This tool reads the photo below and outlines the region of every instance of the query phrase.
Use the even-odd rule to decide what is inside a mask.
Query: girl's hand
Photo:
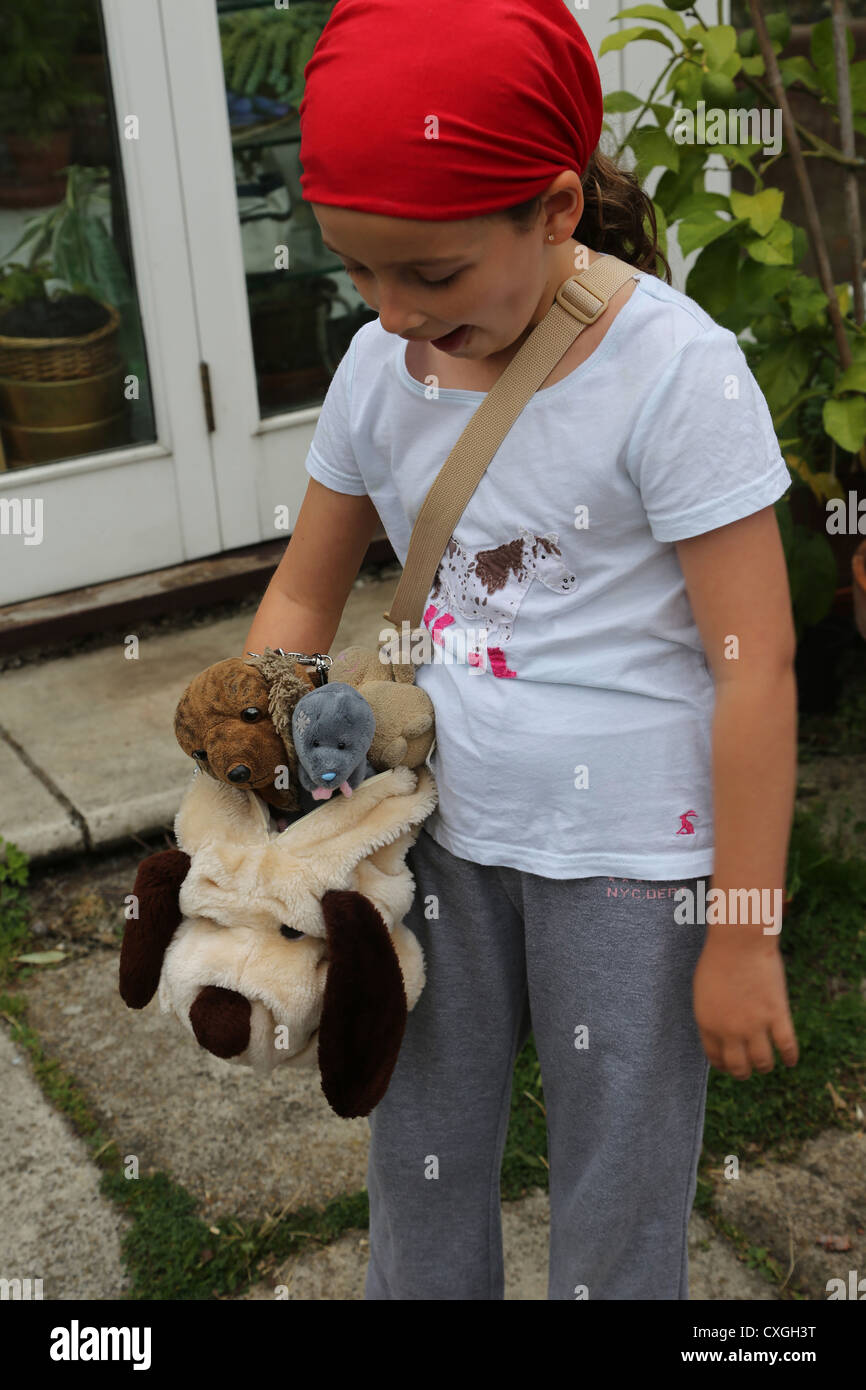
[[[729,938],[707,940],[699,958],[693,979],[694,1012],[704,1049],[711,1064],[740,1080],[748,1080],[753,1070],[768,1072],[774,1068],[773,1042],[787,1067],[795,1065],[800,1055],[789,1007],[783,962],[777,943],[746,939],[741,928],[728,927]]]

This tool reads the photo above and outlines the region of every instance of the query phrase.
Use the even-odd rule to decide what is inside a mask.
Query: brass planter
[[[126,411],[122,410],[109,417],[77,425],[66,425],[50,428],[36,428],[2,423],[7,468],[11,468],[75,457],[122,445],[128,442]]]
[[[94,376],[57,381],[33,381],[0,376],[0,421],[4,426],[13,425],[41,428],[82,425],[105,418],[117,412],[123,405],[124,367],[120,363]]]

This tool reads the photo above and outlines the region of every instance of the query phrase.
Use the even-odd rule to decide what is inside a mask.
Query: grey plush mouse
[[[332,682],[303,696],[296,704],[292,718],[292,736],[298,758],[299,780],[311,803],[327,799],[337,790],[347,796],[368,777],[375,775],[376,770],[366,757],[375,733],[375,715],[368,701],[355,688],[344,682]]]

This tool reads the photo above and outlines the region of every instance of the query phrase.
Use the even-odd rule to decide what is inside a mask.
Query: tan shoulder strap
[[[586,326],[600,318],[613,294],[638,273],[635,267],[607,253],[578,275],[570,277],[560,286],[550,310],[537,325],[477,408],[434,480],[416,518],[401,579],[389,610],[382,615],[400,631],[402,623],[408,621],[413,632],[421,624],[423,607],[449,540],[487,467],[517,416]]]

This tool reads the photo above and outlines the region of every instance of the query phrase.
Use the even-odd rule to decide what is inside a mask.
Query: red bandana
[[[602,93],[597,67],[587,41],[564,0],[339,0],[305,69],[305,92],[300,106],[302,185],[305,201],[391,216],[427,220],[462,219],[503,209],[541,193],[560,172],[571,169],[582,174],[598,142],[602,124]]]

